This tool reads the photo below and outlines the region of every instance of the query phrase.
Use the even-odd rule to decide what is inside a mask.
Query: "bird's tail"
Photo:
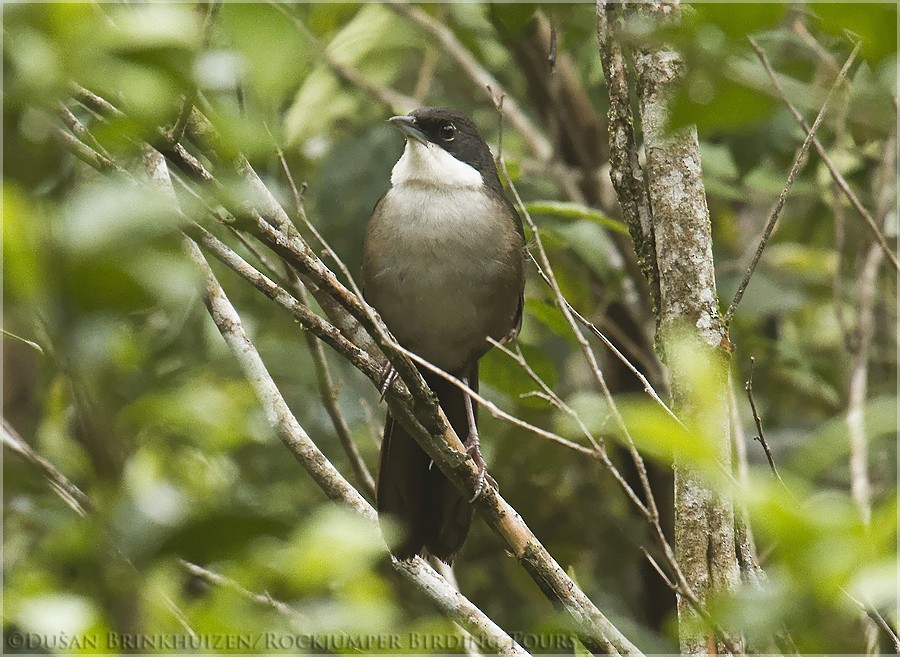
[[[474,508],[468,501],[431,461],[412,436],[388,413],[381,450],[377,492],[377,505],[380,516],[387,515],[401,526],[401,540],[393,549],[394,555],[401,559],[429,553],[448,563],[452,561],[468,534]],[[465,407],[465,393],[439,376],[423,371],[423,376],[431,389],[436,395],[451,425],[462,441],[468,434],[468,424]],[[477,363],[466,373],[471,387],[477,391]]]

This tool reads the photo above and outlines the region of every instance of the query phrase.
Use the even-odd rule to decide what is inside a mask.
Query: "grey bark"
[[[676,412],[713,441],[717,457],[728,472],[731,468],[730,441],[725,363],[729,343],[719,314],[713,262],[710,218],[706,202],[696,128],[692,125],[670,133],[668,126],[668,102],[673,84],[680,75],[681,61],[676,53],[664,49],[641,51],[634,56],[646,158],[646,169],[660,290],[657,345],[668,368]],[[735,551],[734,511],[731,500],[715,491],[703,475],[689,464],[675,460],[675,539],[677,559],[693,592],[704,602],[712,592],[732,589],[739,582],[739,569]],[[688,600],[679,594],[678,605],[681,651],[685,655],[709,654],[712,638]],[[702,393],[709,396],[701,405],[690,386],[689,368],[694,365],[676,352],[676,344],[685,337],[706,355],[714,373],[712,389]],[[726,652],[720,644],[716,652]]]

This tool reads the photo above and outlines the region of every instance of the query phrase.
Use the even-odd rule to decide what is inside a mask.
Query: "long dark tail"
[[[381,451],[377,491],[377,507],[380,515],[387,515],[400,524],[403,534],[392,552],[402,560],[418,554],[429,553],[448,563],[452,561],[468,534],[474,508],[467,500],[440,471],[406,430],[388,414]],[[462,441],[468,433],[464,393],[452,384],[432,373],[422,372],[424,378],[437,397],[450,423]],[[477,363],[467,372],[470,385],[474,390],[478,390]]]

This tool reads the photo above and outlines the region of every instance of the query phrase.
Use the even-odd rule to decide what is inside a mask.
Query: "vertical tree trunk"
[[[727,338],[719,313],[712,250],[711,227],[704,189],[696,128],[692,125],[670,133],[668,126],[668,101],[674,81],[678,80],[681,64],[678,54],[665,50],[640,51],[635,57],[639,101],[646,156],[646,173],[655,241],[660,294],[658,313],[658,347],[667,366],[677,412],[706,439],[712,441],[721,464],[730,470],[731,460],[726,378]],[[734,515],[731,500],[719,495],[691,465],[675,461],[675,538],[677,558],[690,587],[703,601],[710,592],[731,589],[740,579],[735,550]],[[685,599],[679,596],[678,605],[681,652],[689,655],[709,654],[714,643]],[[702,393],[710,396],[698,405],[696,391],[685,388],[697,382],[688,371],[697,364],[691,357],[674,352],[681,337],[697,345],[709,356],[702,361],[712,365],[712,389]]]
[[[632,114],[629,76],[625,62],[628,50],[615,36],[616,15],[624,11],[640,11],[657,20],[669,20],[677,15],[677,3],[649,2],[634,9],[598,0],[597,12],[600,53],[610,95],[610,151],[611,175],[638,254],[642,254],[643,270],[654,293],[657,318],[657,350],[667,369],[676,412],[688,426],[696,428],[697,440],[709,440],[723,468],[732,468],[727,388],[728,339],[719,313],[712,250],[711,227],[703,183],[697,133],[693,125],[670,132],[668,107],[672,91],[681,73],[680,56],[666,49],[648,49],[633,53],[640,124],[642,129],[646,159],[643,171],[639,161]],[[712,592],[732,589],[739,581],[739,567],[736,555],[734,513],[731,500],[717,493],[707,479],[687,462],[675,459],[675,539],[677,560],[690,590],[702,603]],[[697,655],[724,652],[685,596],[678,595],[680,647],[683,655]],[[701,362],[704,368],[703,385],[698,387],[695,373]],[[681,347],[686,341],[693,346],[687,355]]]

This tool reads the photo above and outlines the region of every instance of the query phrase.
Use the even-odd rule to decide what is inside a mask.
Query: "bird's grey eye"
[[[440,129],[440,134],[441,138],[445,141],[452,141],[456,134],[457,130],[455,126],[451,123],[447,123],[442,125]]]

